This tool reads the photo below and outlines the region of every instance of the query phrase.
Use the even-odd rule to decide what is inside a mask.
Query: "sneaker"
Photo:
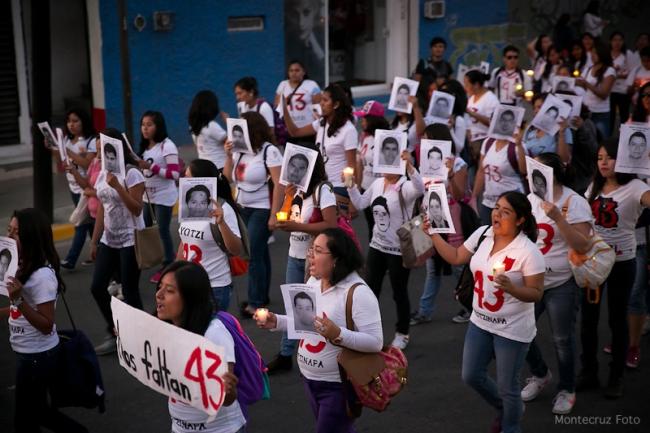
[[[275,235],[271,235],[268,239],[267,243],[268,245],[273,244],[276,240],[274,236]]]
[[[432,321],[432,318],[430,317],[425,316],[418,313],[418,314],[414,315],[410,320],[410,326],[413,326],[425,323],[428,323]]]
[[[603,352],[611,355],[612,351],[612,349],[611,344],[607,344],[607,345],[603,347]]]
[[[267,371],[268,375],[271,375],[292,370],[292,356],[285,356],[278,354],[274,359],[267,364]]]
[[[634,368],[632,369],[638,368],[640,361],[640,350],[638,346],[630,346],[628,349],[626,361],[626,366],[629,368]]]
[[[103,342],[97,346],[93,347],[97,355],[101,356],[105,355],[109,355],[117,351],[116,340],[115,336],[110,335],[105,338]]]
[[[111,280],[111,281],[107,289],[110,295],[115,297],[121,300],[124,300],[124,298],[122,290],[122,284],[115,281],[116,280]]]
[[[404,350],[407,346],[409,342],[409,335],[403,334],[396,332],[393,340],[391,344],[391,346],[395,347],[401,350]]]
[[[553,400],[553,406],[552,413],[559,415],[565,415],[571,412],[576,400],[576,393],[571,393],[565,390],[560,390]]]
[[[600,388],[600,384],[598,376],[596,372],[588,372],[583,370],[577,377],[576,386],[576,391],[580,392],[585,391],[591,389],[596,389]]]
[[[158,271],[154,274],[153,274],[149,281],[153,284],[158,284],[158,281],[159,283],[161,277],[162,271]]]
[[[60,267],[61,267],[68,270],[72,270],[75,268],[74,264],[71,263],[66,260],[64,260],[60,262]]]
[[[541,378],[534,376],[534,375],[526,379],[526,383],[525,387],[521,390],[521,397],[524,402],[530,401],[534,400],[551,380],[552,376],[550,369],[548,369],[545,377]]]
[[[620,376],[614,376],[610,374],[609,380],[607,386],[605,390],[605,399],[617,399],[623,396],[623,378]]]
[[[85,260],[81,263],[82,265],[83,266],[92,266],[94,264],[94,260],[88,259],[89,260]]]
[[[461,324],[469,322],[470,318],[470,314],[469,312],[465,310],[461,310],[457,315],[452,318],[452,322],[459,324]]]

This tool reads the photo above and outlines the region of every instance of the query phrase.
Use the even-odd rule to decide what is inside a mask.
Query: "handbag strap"
[[[346,329],[353,331],[354,329],[354,322],[352,316],[352,310],[353,296],[355,289],[363,283],[354,283],[348,291],[346,299]]]
[[[61,291],[60,294],[65,306],[66,312],[68,316],[73,329],[76,332],[77,329],[74,321],[72,316],[68,305],[64,295],[63,291]]]

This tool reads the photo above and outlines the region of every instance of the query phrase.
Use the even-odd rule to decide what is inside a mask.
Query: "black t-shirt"
[[[449,62],[445,60],[433,61],[429,58],[430,59],[421,59],[418,63],[416,67],[415,73],[422,75],[427,75],[433,78],[448,78],[453,74],[453,69]]]

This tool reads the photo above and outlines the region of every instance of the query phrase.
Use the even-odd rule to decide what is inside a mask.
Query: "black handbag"
[[[454,290],[456,300],[468,311],[472,311],[474,288],[474,278],[469,263],[464,266],[457,284]],[[491,227],[488,226],[480,236],[476,249],[477,250],[485,238],[487,230]]]

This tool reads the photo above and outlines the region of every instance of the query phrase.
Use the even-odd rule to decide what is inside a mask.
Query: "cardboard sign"
[[[224,349],[201,336],[165,322],[148,313],[130,306],[112,296],[111,303],[114,325],[118,333],[117,344],[119,363],[128,372],[145,385],[154,390],[175,400],[203,411],[210,416],[215,416],[223,403],[225,396],[225,387],[221,376],[228,371],[224,355]]]

